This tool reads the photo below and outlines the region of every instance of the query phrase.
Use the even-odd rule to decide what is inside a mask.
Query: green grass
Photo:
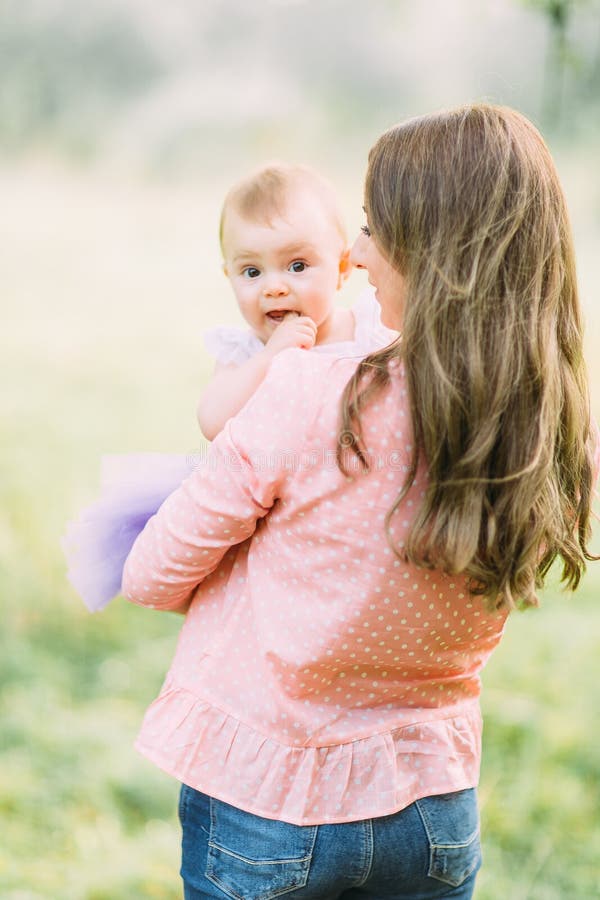
[[[132,746],[145,707],[155,696],[172,656],[180,619],[118,603],[91,617],[67,584],[58,542],[66,519],[95,494],[100,454],[107,451],[191,449],[199,444],[193,413],[198,387],[209,370],[199,336],[204,327],[231,316],[230,298],[219,270],[211,219],[200,223],[200,195],[157,186],[130,187],[27,172],[27,178],[0,173],[4,202],[0,217],[0,242],[10,251],[0,258],[0,279],[7,288],[7,324],[0,337],[0,357],[13,374],[0,384],[0,404],[5,424],[0,456],[0,591],[3,625],[0,635],[0,896],[5,900],[127,900],[179,898],[179,833],[176,816],[177,785],[136,754]],[[512,616],[505,639],[485,672],[484,704],[485,726],[481,800],[485,863],[479,878],[476,900],[585,900],[597,897],[600,850],[600,715],[596,689],[600,668],[600,571],[591,571],[576,598],[560,597],[550,589],[541,610]],[[217,190],[201,201],[217,209]]]
[[[574,599],[548,592],[542,609],[511,617],[504,641],[489,664],[484,677],[484,754],[481,794],[485,863],[479,879],[478,899],[504,897],[543,900],[599,897],[598,864],[600,857],[600,824],[597,813],[600,802],[600,748],[595,736],[599,733],[600,719],[595,684],[600,648],[600,614],[597,607],[598,577],[596,573]]]

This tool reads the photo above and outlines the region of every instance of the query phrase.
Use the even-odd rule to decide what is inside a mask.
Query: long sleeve
[[[263,383],[236,417],[230,420],[212,444],[203,462],[163,504],[137,539],[125,564],[122,589],[126,598],[136,604],[168,610],[184,609],[194,590],[217,566],[228,549],[251,536],[259,519],[266,515],[276,500],[296,453],[301,451],[315,391],[311,390],[310,364],[304,351],[294,349],[281,353],[275,358]]]

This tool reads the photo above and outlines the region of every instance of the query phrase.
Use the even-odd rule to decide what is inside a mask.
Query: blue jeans
[[[298,826],[253,815],[183,785],[180,794],[179,814],[183,829],[181,874],[183,879],[185,900],[201,898],[235,898],[239,900],[267,900],[278,897],[320,900],[392,900],[428,900],[434,898],[469,900],[472,896],[476,874],[481,863],[477,801],[475,789],[421,799],[394,815],[342,824]]]

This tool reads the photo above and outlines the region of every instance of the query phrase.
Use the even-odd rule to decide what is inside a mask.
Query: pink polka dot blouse
[[[469,595],[462,579],[405,565],[389,547],[383,521],[405,479],[412,439],[403,367],[394,367],[390,387],[364,414],[363,429],[371,466],[370,473],[341,474],[335,460],[341,394],[356,365],[356,359],[338,359],[293,349],[277,355],[262,386],[211,445],[209,455],[149,522],[135,544],[125,568],[123,589],[128,600],[166,611],[189,606],[174,659],[160,695],[147,711],[136,747],[159,767],[192,787],[252,813],[297,824],[343,822],[391,814],[421,797],[476,786],[479,777],[481,722],[479,703],[481,669],[502,636],[506,613],[487,613],[480,599]],[[421,470],[391,524],[394,542],[401,546],[425,484],[426,472]]]

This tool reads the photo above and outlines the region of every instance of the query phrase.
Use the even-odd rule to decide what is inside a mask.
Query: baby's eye
[[[245,277],[250,279],[257,278],[261,274],[259,269],[253,266],[248,266],[243,269],[241,274]]]
[[[300,260],[296,260],[289,265],[289,270],[296,273],[300,273],[304,271],[307,267],[306,263]]]
[[[363,225],[361,228],[362,233],[366,236],[370,238],[371,234],[369,227],[367,225]]]

